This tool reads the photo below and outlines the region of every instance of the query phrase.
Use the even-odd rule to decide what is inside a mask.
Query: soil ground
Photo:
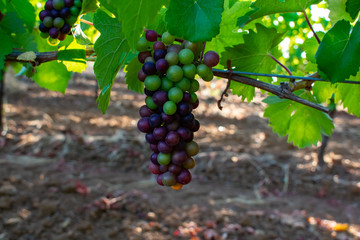
[[[263,115],[264,104],[260,101],[265,97],[258,93],[253,103],[242,103],[238,97],[229,96],[223,103],[223,112],[217,108],[217,100],[225,83],[220,80],[215,84],[202,87],[199,94],[200,106],[194,113],[202,125],[195,137],[201,148],[193,174],[192,182],[179,191],[157,185],[148,169],[150,151],[141,133],[137,131],[138,110],[144,101],[144,96],[128,91],[120,75],[114,85],[110,106],[107,114],[103,116],[97,108],[95,100],[95,79],[90,70],[71,81],[65,95],[45,90],[28,80],[15,80],[11,75],[6,76],[7,90],[5,110],[7,133],[0,141],[0,240],[101,240],[116,239],[143,240],[198,239],[212,240],[318,240],[337,239],[341,240],[360,239],[360,119],[339,111],[335,118],[336,129],[329,142],[325,156],[325,166],[321,169],[317,168],[317,148],[297,149],[282,138],[273,133]]]

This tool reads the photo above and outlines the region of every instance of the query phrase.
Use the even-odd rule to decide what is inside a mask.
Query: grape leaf
[[[328,7],[330,11],[329,18],[330,18],[332,23],[334,24],[338,21],[343,19],[349,21],[351,21],[351,17],[349,13],[347,12],[346,11],[346,2],[349,0],[327,0],[328,4]]]
[[[268,15],[276,13],[298,12],[299,12],[303,11],[313,4],[316,4],[322,1],[320,0],[288,0],[284,1],[278,0],[258,0],[251,6],[255,9],[257,9],[257,11],[253,13],[250,17],[252,20]]]
[[[207,42],[206,47],[207,50],[212,50],[221,53],[225,51],[225,47],[229,47],[243,42],[242,37],[241,37],[243,33],[239,33],[236,24],[236,19],[246,13],[249,9],[251,1],[246,1],[236,2],[231,5],[229,0],[224,0],[224,10],[222,14],[222,20],[220,24],[220,31],[218,35],[211,40],[211,42]]]
[[[172,0],[170,2],[168,10],[166,14],[166,20],[169,32],[173,35],[177,36],[182,37],[187,40],[194,42],[205,41],[209,41],[218,34],[220,29],[219,25],[221,21],[221,14],[223,10],[223,0],[214,0],[210,1],[206,0]]]
[[[104,87],[98,97],[96,101],[98,103],[98,107],[102,112],[104,115],[108,108],[110,101],[111,90],[113,85],[113,83],[110,83]]]
[[[78,45],[76,41],[72,41],[69,45],[61,47],[58,52],[58,60],[62,62],[66,67],[68,71],[78,72],[80,73],[84,71],[86,67],[86,59],[85,46],[79,44]]]
[[[257,33],[250,29],[248,34],[243,36],[244,40],[244,44],[240,44],[230,48],[225,48],[225,52],[221,53],[222,56],[221,63],[224,67],[229,58],[234,69],[234,70],[251,72],[268,73],[275,69],[277,63],[270,57],[269,53],[276,57],[277,57],[279,53],[275,48],[282,40],[283,33],[277,33],[276,28],[267,28],[260,24],[256,24]],[[232,81],[230,87],[236,95],[242,96],[243,100],[248,99],[249,102],[253,99],[255,92],[253,87]]]
[[[339,83],[336,88],[335,101],[336,102],[341,100],[342,103],[344,108],[347,108],[348,112],[360,117],[360,84],[343,84]],[[357,76],[353,77],[350,78],[351,81],[356,81],[360,82],[360,72],[358,72]]]
[[[81,28],[81,24],[76,24],[78,25],[74,28],[72,28],[72,33],[74,37],[75,38],[77,43],[81,45],[91,45],[93,44],[90,40],[84,33]]]
[[[96,11],[98,7],[97,5],[97,1],[95,0],[84,0],[82,3],[82,9],[81,14],[85,14],[89,12],[94,12]]]
[[[43,87],[49,90],[62,92],[64,94],[69,80],[71,77],[71,73],[67,71],[66,67],[61,63],[54,61],[51,62],[48,62],[44,63],[37,67],[36,66],[36,71],[33,77],[34,81],[41,87]]]
[[[33,28],[34,27],[36,15],[35,14],[35,10],[31,3],[27,0],[12,0],[7,2],[10,4],[17,13],[18,15],[24,22],[28,28],[28,29],[31,33]]]
[[[331,84],[332,83],[326,82],[316,81],[313,86],[312,89],[312,91],[315,98],[316,96],[317,101],[321,103],[327,103],[331,97],[336,91],[335,85]]]
[[[302,46],[304,50],[306,53],[306,59],[311,62],[314,63],[316,63],[315,55],[317,50],[318,50],[319,44],[316,39],[315,36],[310,37],[312,38],[306,38]],[[321,41],[325,33],[322,32],[317,32],[317,36],[318,36]]]
[[[94,71],[99,84],[100,89],[107,87],[111,89],[112,84],[116,75],[127,56],[129,49],[128,44],[123,34],[121,24],[118,19],[112,18],[103,11],[98,9],[94,17],[94,26],[101,34],[95,43],[94,47],[97,57],[94,66]],[[101,111],[105,113],[107,109],[107,97],[110,97],[110,93],[105,94],[101,94],[98,99],[99,107],[101,107]],[[103,96],[104,98],[100,97]]]
[[[1,71],[4,67],[5,61],[5,56],[10,53],[12,52],[12,39],[0,26],[0,37],[1,41],[0,54],[0,69]]]
[[[3,18],[0,22],[0,25],[3,29],[4,30],[9,33],[14,33],[16,34],[25,33],[26,31],[25,27],[24,22],[23,20],[19,18],[16,12],[8,12]]]
[[[142,68],[142,64],[138,61],[137,57],[134,57],[125,69],[126,74],[125,76],[125,80],[128,86],[128,89],[132,90],[139,93],[143,93],[144,85],[138,78],[138,73],[141,69]]]
[[[315,57],[318,65],[318,69],[326,75],[326,76],[332,83],[344,81],[352,75],[355,76],[359,70],[360,62],[360,25],[359,21],[351,31],[351,24],[343,19],[334,25],[325,35],[320,45]]]
[[[125,0],[117,0],[118,4],[118,12],[119,12],[118,16],[122,22],[122,29],[129,44],[132,50],[135,51],[137,42],[144,30],[144,27],[151,23],[154,19],[164,3],[164,0],[131,0],[133,1]]]
[[[294,145],[302,148],[318,144],[316,143],[322,139],[321,133],[328,136],[332,133],[334,126],[331,118],[326,114],[318,110],[287,99],[281,99],[276,96],[271,96],[263,100],[269,106],[265,109],[264,116],[265,117],[269,118],[269,124],[273,129],[273,131],[281,136],[288,135],[288,142],[293,142]],[[304,90],[300,90],[294,93],[309,101],[316,102],[315,98],[308,92]]]
[[[360,9],[360,1],[358,0],[347,0],[346,5],[346,11],[349,13],[353,20],[355,20],[357,17],[359,13]]]

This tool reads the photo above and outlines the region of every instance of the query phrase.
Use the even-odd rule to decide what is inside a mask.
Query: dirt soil
[[[272,132],[263,116],[264,104],[260,101],[265,97],[258,93],[253,103],[243,103],[237,97],[229,96],[223,104],[223,112],[217,108],[217,100],[225,84],[222,80],[201,88],[199,95],[201,102],[195,113],[202,127],[195,137],[202,151],[197,156],[192,182],[179,191],[157,185],[148,168],[150,152],[143,135],[136,128],[139,107],[144,104],[144,96],[129,91],[120,75],[114,86],[110,106],[107,115],[100,114],[95,101],[95,80],[90,70],[71,81],[65,95],[45,90],[28,80],[16,80],[11,75],[6,76],[7,90],[5,109],[7,133],[0,141],[0,240],[106,240],[110,239],[133,240],[172,240],[183,239],[200,240],[318,240],[337,239],[341,240],[360,239],[360,119],[339,111],[335,118],[336,129],[330,140],[326,151],[324,168],[317,168],[317,148],[297,149]]]

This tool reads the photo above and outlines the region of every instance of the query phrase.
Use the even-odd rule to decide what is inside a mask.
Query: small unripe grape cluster
[[[199,83],[195,78],[196,73],[206,81],[211,81],[213,77],[211,68],[219,63],[219,57],[216,52],[207,52],[204,56],[203,63],[198,62],[202,51],[203,44],[184,41],[180,44],[174,44],[175,38],[167,32],[161,36],[152,30],[147,30],[145,36],[140,38],[137,44],[138,56],[138,60],[143,64],[141,69],[138,73],[138,79],[144,83],[145,87],[144,91],[147,96],[145,102],[147,104],[142,106],[139,111],[141,118],[138,122],[137,126],[140,131],[146,134],[146,141],[150,144],[150,148],[153,152],[150,157],[149,167],[151,172],[157,175],[157,184],[164,186],[170,186],[174,189],[178,190],[191,181],[192,176],[189,170],[195,166],[195,161],[193,157],[199,152],[199,147],[197,143],[193,141],[194,133],[199,130],[200,124],[191,112],[198,107],[199,101],[195,92],[199,89]]]
[[[41,22],[39,28],[41,37],[46,38],[57,39],[61,41],[65,40],[66,36],[71,34],[71,29],[75,22],[76,22],[82,7],[82,0],[47,0],[45,4],[45,9],[39,13],[39,17]]]

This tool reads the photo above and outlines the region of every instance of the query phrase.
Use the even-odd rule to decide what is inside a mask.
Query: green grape
[[[190,64],[194,61],[194,53],[189,49],[184,49],[179,52],[179,61],[183,64],[185,65]]]
[[[196,73],[196,66],[193,64],[187,64],[189,65],[185,65],[182,67],[184,74],[184,76],[190,79],[193,79],[195,77]]]
[[[59,11],[65,7],[65,5],[64,0],[53,0],[53,5],[54,9],[59,10]]]
[[[69,16],[71,17],[65,19],[67,23],[71,26],[73,26],[77,20],[77,17],[73,16]]]
[[[48,16],[43,19],[43,23],[46,27],[51,28],[53,25],[53,21],[52,17]]]
[[[45,38],[45,39],[49,37],[49,33],[40,32],[40,36],[43,38]]]
[[[168,165],[170,163],[171,159],[171,155],[170,153],[166,154],[167,153],[161,153],[161,151],[158,155],[157,160],[159,164],[164,165]]]
[[[142,52],[148,51],[149,47],[150,47],[150,43],[147,41],[145,37],[142,37],[138,40],[137,45],[137,51]]]
[[[155,75],[150,75],[145,78],[144,84],[146,88],[147,89],[151,91],[155,91],[160,88],[162,82],[159,76]]]
[[[191,86],[191,82],[188,78],[184,77],[183,79],[175,84],[176,86],[177,87],[181,89],[183,91],[187,91],[189,90]]]
[[[212,75],[212,71],[211,70],[208,66],[204,64],[200,64],[199,66],[198,64],[197,71],[198,75],[205,80],[206,79],[207,79]]]
[[[59,29],[63,27],[65,23],[65,21],[60,17],[58,17],[54,19],[53,23],[54,27],[58,28]]]
[[[183,72],[181,67],[177,65],[172,65],[174,66],[170,66],[168,70],[167,69],[166,77],[170,80],[174,82],[176,82],[180,81],[183,77]]]
[[[196,92],[198,91],[200,86],[198,81],[195,79],[194,78],[191,82],[189,92]]]
[[[174,86],[174,83],[172,81],[165,77],[162,78],[161,89],[167,92]]]
[[[169,100],[175,103],[179,103],[182,100],[183,96],[183,92],[180,88],[176,87],[174,87],[169,90],[168,95]]]
[[[81,0],[75,0],[74,2],[74,6],[78,7],[79,8],[83,7],[82,6],[82,4]]]
[[[169,66],[175,65],[178,64],[179,60],[178,54],[175,52],[168,52],[165,57],[165,61],[166,59],[169,64]]]
[[[191,98],[191,103],[195,103],[196,102],[198,98],[196,94],[194,92],[190,92]]]
[[[164,32],[162,35],[162,41],[164,44],[169,45],[173,43],[175,39],[174,35],[173,37],[169,32]]]
[[[163,106],[163,110],[165,114],[170,115],[174,115],[172,114],[176,113],[177,109],[177,107],[176,103],[175,103],[171,101],[167,101]]]
[[[199,146],[196,142],[192,141],[188,143],[187,142],[185,149],[185,150],[189,157],[190,156],[194,156],[198,154],[199,150]]]
[[[152,98],[148,96],[145,100],[146,106],[152,110],[154,110],[158,108],[158,107],[154,102]]]
[[[79,14],[79,9],[75,6],[74,6],[70,8],[71,15],[74,16],[78,16]]]

